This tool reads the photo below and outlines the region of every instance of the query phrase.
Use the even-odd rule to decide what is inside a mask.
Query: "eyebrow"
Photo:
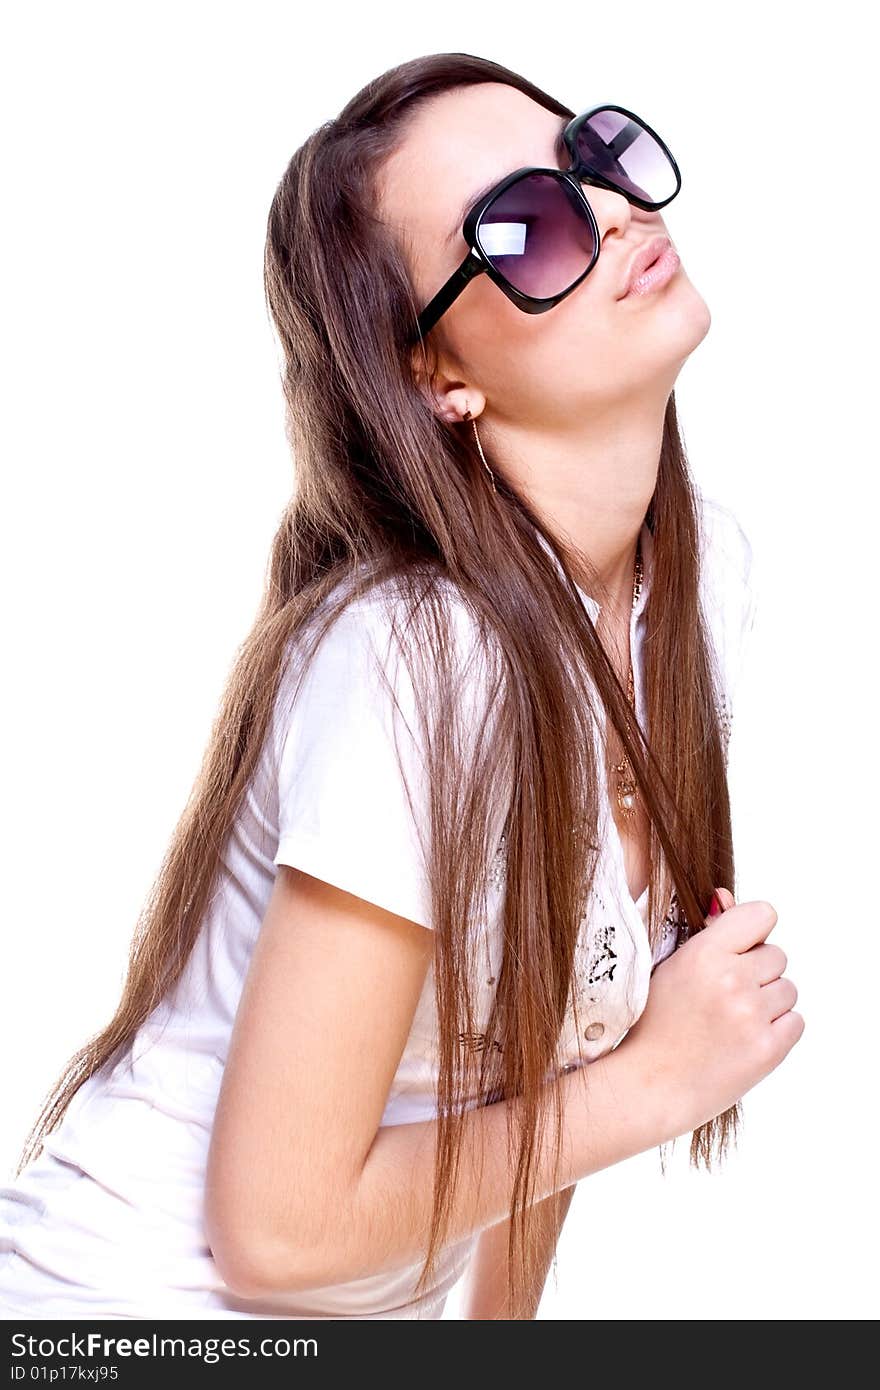
[[[472,207],[486,196],[506,176],[502,174],[490,181],[475,193],[471,193],[465,201],[459,213],[458,219],[445,240],[447,245],[461,234],[463,223]],[[568,152],[563,141],[564,130],[571,118],[566,116],[562,118],[562,122],[554,148],[554,153],[557,157]]]

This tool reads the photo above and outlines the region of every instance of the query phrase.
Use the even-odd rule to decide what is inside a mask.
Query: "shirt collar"
[[[654,537],[645,519],[640,530],[640,536],[643,572],[641,591],[633,610],[633,617],[638,618],[644,609],[649,593],[653,567]],[[602,606],[577,583],[576,587],[593,622],[597,621]],[[558,573],[562,576],[562,567],[557,555],[541,533],[536,532],[538,539],[542,547],[553,561]]]

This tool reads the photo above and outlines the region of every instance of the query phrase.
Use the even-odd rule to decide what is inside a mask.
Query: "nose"
[[[580,180],[583,193],[593,210],[600,232],[602,242],[608,234],[616,232],[620,235],[625,235],[635,210],[622,193],[595,186],[586,177]]]

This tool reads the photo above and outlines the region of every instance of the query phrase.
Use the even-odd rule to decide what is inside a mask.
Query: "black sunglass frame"
[[[596,265],[600,250],[600,235],[594,213],[581,186],[584,182],[619,193],[632,204],[646,211],[657,211],[676,197],[681,187],[681,176],[677,163],[665,142],[640,116],[624,107],[613,103],[600,103],[572,118],[562,132],[562,140],[572,159],[568,170],[538,166],[523,166],[501,180],[469,209],[462,226],[462,235],[469,247],[467,256],[419,314],[416,341],[426,335],[476,275],[484,272],[519,309],[530,314],[546,312],[572,293]],[[518,289],[494,265],[479,244],[479,231],[482,218],[493,202],[513,184],[533,174],[549,175],[559,180],[575,196],[573,205],[584,214],[592,230],[595,249],[587,268],[567,287],[553,296],[538,298]],[[577,140],[582,125],[602,111],[613,111],[623,115],[654,139],[668,160],[676,180],[676,187],[668,197],[658,202],[647,201],[626,190],[582,160],[577,152]]]

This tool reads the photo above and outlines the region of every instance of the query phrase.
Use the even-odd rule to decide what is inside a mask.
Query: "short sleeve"
[[[273,862],[292,865],[394,913],[432,928],[427,861],[429,827],[424,758],[417,730],[415,692],[390,620],[385,618],[380,604],[369,599],[352,602],[331,624],[303,673],[297,661],[283,683],[275,717],[279,839]]]
[[[731,714],[737,689],[747,658],[758,608],[760,581],[751,543],[740,522],[730,510],[715,499],[703,498],[701,580],[706,614],[717,655],[729,714]]]

